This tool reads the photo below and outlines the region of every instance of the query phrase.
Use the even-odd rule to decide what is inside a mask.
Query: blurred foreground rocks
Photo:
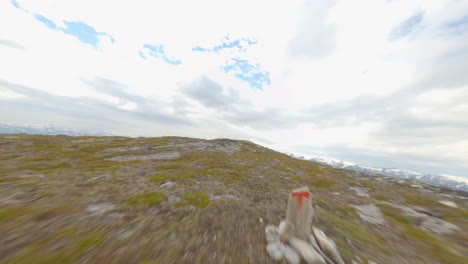
[[[272,260],[277,261],[284,259],[290,264],[300,264],[302,259],[309,264],[345,264],[335,243],[330,239],[326,235],[322,230],[314,226],[312,222],[314,214],[314,210],[312,206],[312,195],[307,187],[301,187],[292,191],[289,196],[288,205],[286,212],[286,219],[280,222],[278,227],[271,225],[267,225],[265,229],[267,245],[266,248],[268,253]]]

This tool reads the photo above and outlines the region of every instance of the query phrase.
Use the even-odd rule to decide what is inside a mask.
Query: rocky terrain
[[[152,138],[41,136],[11,134],[0,136],[0,248],[0,263],[274,263],[266,248],[265,227],[270,224],[277,226],[284,218],[289,191],[302,186],[308,187],[313,196],[314,225],[321,230],[335,243],[345,263],[468,263],[468,193],[461,191],[448,189],[406,179],[399,179],[334,168],[323,164],[293,158],[249,142],[224,139],[207,140],[173,137]]]

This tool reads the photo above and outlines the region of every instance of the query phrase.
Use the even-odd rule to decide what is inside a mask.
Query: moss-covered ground
[[[28,135],[0,135],[0,263],[272,263],[266,252],[264,229],[266,224],[277,224],[284,218],[289,191],[297,187],[309,186],[316,207],[314,223],[336,242],[346,262],[366,263],[371,260],[380,263],[468,263],[468,223],[467,194],[424,185],[422,189],[386,178],[331,168],[317,163],[293,158],[249,142],[225,140],[203,140],[175,137],[147,138],[42,136]],[[462,231],[444,236],[430,233],[421,229],[398,209],[386,203],[398,204],[426,210],[458,226]],[[363,222],[352,205],[374,203],[382,210],[387,224],[377,226]],[[121,162],[108,160],[115,156],[156,154],[175,151],[181,156],[171,159],[136,160]],[[348,187],[359,187],[368,191],[369,197],[359,197]],[[460,207],[452,208],[437,202],[449,199]],[[160,186],[170,180],[177,185],[171,189]],[[103,210],[94,210],[104,205]]]

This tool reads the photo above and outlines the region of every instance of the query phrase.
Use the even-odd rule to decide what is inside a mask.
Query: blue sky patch
[[[16,0],[11,0],[11,4],[17,8],[22,9],[19,4]]]
[[[192,47],[192,51],[205,52],[209,51],[211,50],[203,48],[200,46],[194,46],[196,47]]]
[[[415,27],[423,21],[424,17],[424,13],[420,12],[417,13],[408,18],[395,28],[390,34],[389,39],[392,41],[400,39],[405,37],[411,34]]]
[[[246,60],[234,58],[230,60],[232,61],[227,61],[225,66],[221,68],[227,73],[234,73],[235,77],[248,83],[251,87],[256,89],[263,90],[263,87],[265,84],[270,85],[271,83],[269,76],[269,71],[262,71],[259,64],[254,65],[250,63]]]
[[[113,43],[115,39],[108,34],[103,32],[98,32],[92,27],[88,25],[83,22],[64,21],[66,28],[60,28],[60,30],[67,34],[74,36],[80,40],[80,41],[91,45],[95,47],[97,47],[99,40],[98,36],[108,36],[111,40]]]
[[[224,38],[222,43],[211,48],[209,48],[198,46],[192,47],[192,51],[203,52],[218,52],[222,50],[229,49],[227,50],[235,49],[239,51],[244,52],[248,46],[253,45],[257,43],[257,41],[252,39],[247,38],[243,38],[232,40],[230,38],[227,34]]]
[[[40,14],[32,14],[36,20],[37,20],[50,29],[55,30],[60,30],[66,34],[71,35],[75,37],[82,42],[97,47],[99,42],[99,36],[106,36],[113,42],[116,40],[110,35],[104,32],[98,32],[91,26],[83,22],[79,21],[75,22],[76,21],[64,21],[65,27],[58,27],[56,23],[44,16]],[[27,12],[28,11],[20,7],[19,3],[15,0],[10,1],[15,7],[23,10]]]
[[[34,16],[37,20],[41,22],[49,28],[52,29],[57,29],[57,28],[56,24],[52,21],[41,15],[37,14],[34,15]]]
[[[166,52],[164,50],[164,46],[162,45],[156,45],[144,44],[143,49],[139,51],[139,56],[146,60],[148,58],[144,55],[149,55],[153,57],[162,59],[165,62],[172,65],[178,65],[183,64],[181,60],[171,56],[168,56]]]

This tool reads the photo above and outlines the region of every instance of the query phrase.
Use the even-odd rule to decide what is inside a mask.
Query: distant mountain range
[[[361,165],[351,162],[328,158],[318,157],[306,158],[302,156],[296,156],[292,154],[292,156],[298,158],[308,160],[325,164],[329,165],[335,168],[347,169],[355,171],[368,173],[373,174],[378,174],[392,177],[402,179],[413,179],[422,182],[446,187],[458,190],[468,191],[468,178],[460,177],[459,176],[445,175],[425,174],[423,173],[400,169],[394,168],[387,168],[373,167]]]
[[[53,125],[46,125],[30,124],[26,123],[24,124],[14,124],[16,125],[8,124],[0,124],[0,134],[27,134],[50,135],[58,135],[79,136],[110,136],[110,134],[100,132],[79,130],[73,130],[66,128]]]

